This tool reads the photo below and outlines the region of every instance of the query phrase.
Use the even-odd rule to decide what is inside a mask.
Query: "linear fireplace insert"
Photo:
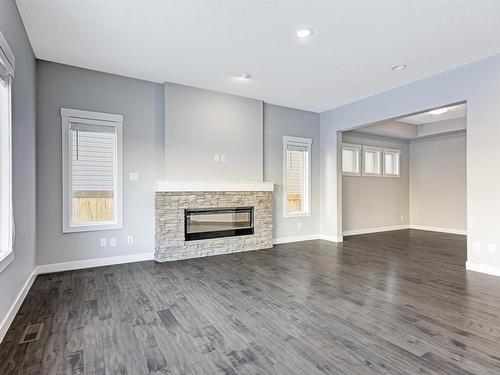
[[[236,208],[191,209],[185,209],[185,241],[246,235],[254,234],[254,222],[253,207],[238,207]]]

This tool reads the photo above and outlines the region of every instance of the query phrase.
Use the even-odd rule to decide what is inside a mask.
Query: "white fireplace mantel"
[[[236,182],[204,181],[183,181],[161,180],[156,182],[156,192],[185,192],[198,191],[196,192],[205,191],[223,192],[225,191],[229,192],[236,191],[274,191],[274,182]]]

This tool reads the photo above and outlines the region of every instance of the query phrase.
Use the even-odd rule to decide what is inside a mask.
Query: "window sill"
[[[14,255],[12,251],[11,252],[0,255],[0,272],[1,272],[13,261],[14,257]]]
[[[283,217],[286,218],[303,217],[310,217],[311,215],[311,213],[309,212],[305,213],[301,213],[289,214],[284,214]]]
[[[112,224],[89,225],[86,225],[64,226],[63,231],[63,233],[71,233],[84,232],[95,231],[110,230],[123,229],[123,225],[120,223],[114,223]]]

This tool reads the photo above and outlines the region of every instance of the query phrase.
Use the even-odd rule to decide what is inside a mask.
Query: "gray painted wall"
[[[39,60],[37,66],[37,191],[38,195],[37,214],[37,263],[44,264],[149,252],[154,252],[154,185],[162,168],[163,130],[163,85]],[[124,115],[123,132],[124,210],[124,229],[118,230],[62,234],[61,161],[61,107],[120,114]],[[139,172],[139,181],[128,182],[128,172]],[[102,249],[99,245],[99,240],[104,237],[108,238],[108,247]],[[112,236],[117,239],[117,247],[109,247],[109,240]],[[127,246],[127,235],[133,235],[133,246]]]
[[[401,174],[400,178],[388,177],[354,176],[342,176],[342,214],[343,232],[389,227],[409,224],[409,149],[408,142],[400,140],[353,132],[347,132],[343,134],[343,142],[371,146],[401,149]]]
[[[174,84],[164,85],[38,60],[38,122],[39,134],[37,139],[38,201],[38,240],[37,263],[45,264],[150,252],[154,251],[154,185],[157,179],[166,178],[212,180],[237,181],[263,181],[265,159],[265,180],[276,182],[274,237],[284,237],[317,234],[319,226],[319,114],[270,105],[263,106],[262,102]],[[124,229],[120,230],[61,234],[61,107],[123,114],[124,196]],[[308,217],[282,218],[282,135],[312,137],[312,215]],[[214,153],[227,153],[227,163],[215,163],[208,156],[202,164],[198,159]],[[128,172],[138,172],[140,177],[138,182],[127,182]],[[134,235],[134,244],[130,248],[126,243],[127,235]],[[99,243],[103,237],[108,238],[108,247],[100,248]],[[110,237],[117,238],[117,247],[109,247]],[[204,151],[195,153],[198,144]],[[210,130],[206,132],[201,124],[205,124]],[[180,149],[176,143],[184,144]],[[164,139],[166,144],[164,156]]]
[[[438,136],[412,141],[410,145],[410,206],[411,224],[431,227],[463,230],[467,230],[466,163],[466,133]]]
[[[319,114],[275,105],[264,104],[264,181],[275,182],[275,191],[273,196],[274,238],[319,234]],[[303,217],[283,217],[283,135],[312,138],[312,167],[311,216]]]
[[[321,146],[320,172],[321,176],[321,222],[322,234],[334,237],[338,235],[340,229],[338,216],[331,213],[336,213],[340,201],[338,197],[340,190],[337,175],[337,132],[376,122],[403,116],[450,104],[467,101],[467,216],[468,250],[474,244],[478,251],[468,251],[468,262],[489,269],[493,267],[500,267],[500,251],[494,254],[488,253],[488,244],[493,244],[500,248],[500,233],[497,226],[500,221],[500,200],[491,198],[497,196],[500,184],[500,169],[491,161],[500,159],[500,149],[497,144],[500,137],[500,105],[500,54],[392,90],[322,113],[320,126]]]
[[[35,267],[35,244],[36,234],[35,209],[36,205],[35,196],[35,108],[35,59],[15,2],[10,1],[0,1],[0,28],[11,48],[16,58],[16,68],[12,94],[13,109],[13,204],[16,230],[17,234],[14,245],[14,259],[9,266],[0,273],[0,322],[4,317]]]
[[[176,84],[165,83],[165,126],[166,132],[165,179],[174,180],[228,181],[263,181],[263,105],[262,101],[235,96]],[[226,155],[226,162],[214,162],[214,154]]]

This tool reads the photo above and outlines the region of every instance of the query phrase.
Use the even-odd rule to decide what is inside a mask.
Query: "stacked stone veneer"
[[[238,192],[156,192],[155,207],[156,226],[155,231],[155,260],[161,262],[230,253],[243,251],[272,248],[272,192],[268,191]],[[235,207],[254,207],[254,235],[249,235],[190,241],[184,241],[184,209],[220,208],[232,208]]]

